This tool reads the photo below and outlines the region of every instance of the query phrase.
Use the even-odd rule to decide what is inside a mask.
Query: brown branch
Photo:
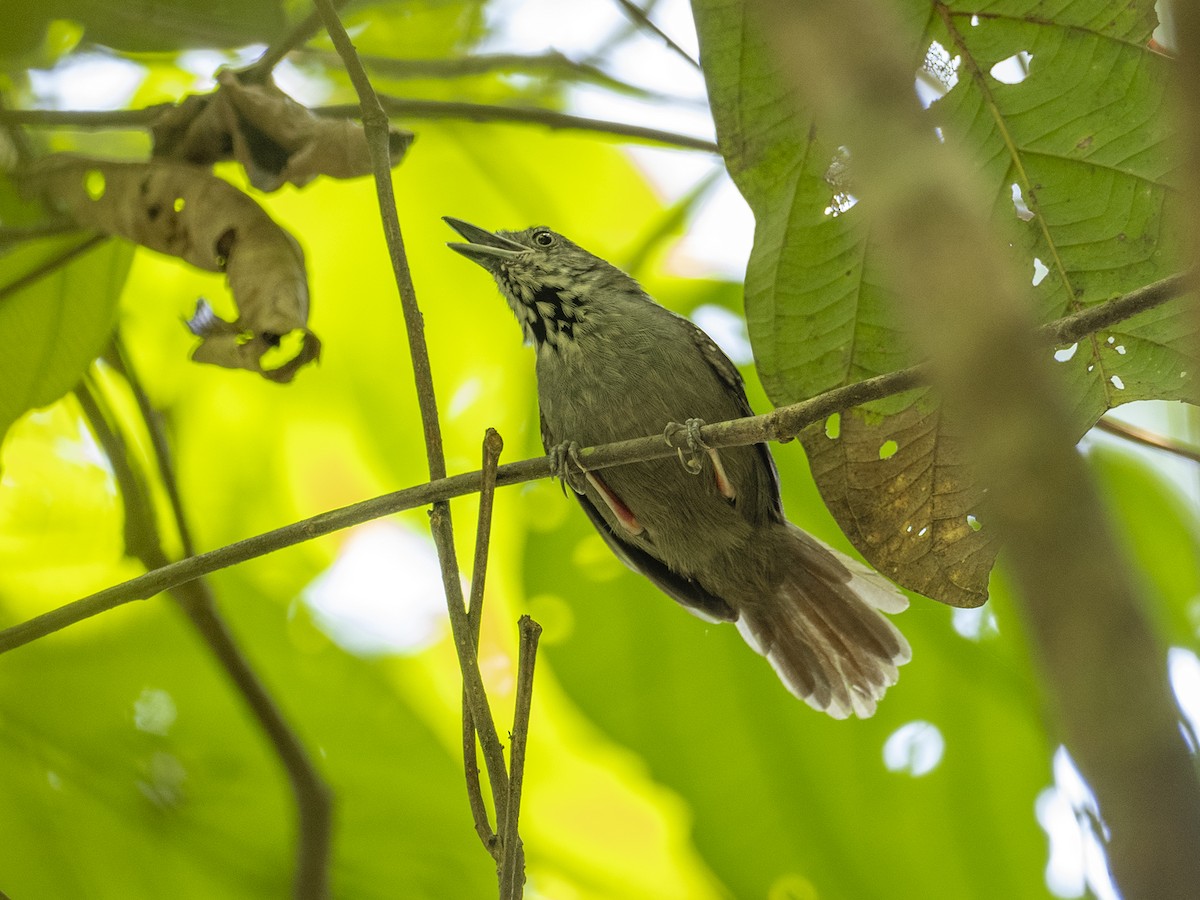
[[[500,900],[520,900],[523,894],[524,874],[524,854],[518,826],[528,734],[537,646],[543,628],[527,614],[519,619],[520,635],[514,721],[511,737],[511,756],[509,790],[504,808],[506,813],[499,826],[502,850],[500,873]]]
[[[647,15],[645,11],[629,0],[616,0],[624,13],[639,27],[648,31],[663,41],[667,47],[698,71],[702,70],[700,64],[653,22]]]
[[[717,145],[711,140],[645,127],[572,115],[539,108],[381,96],[379,100],[383,108],[392,115],[409,119],[443,120],[463,120],[479,122],[532,124],[554,129],[590,132],[718,154]],[[146,128],[166,109],[174,108],[172,103],[132,110],[90,111],[29,110],[0,110],[0,124],[17,124],[44,127],[125,128]],[[359,117],[362,108],[348,103],[313,108],[314,114],[335,118]]]
[[[404,59],[360,54],[360,58],[366,68],[376,74],[399,79],[435,78],[440,79],[466,78],[497,72],[509,72],[527,75],[537,73],[547,75],[562,81],[569,80],[600,85],[618,92],[648,99],[669,100],[681,103],[681,98],[668,97],[650,90],[623,82],[593,65],[575,61],[558,51],[551,50],[537,55],[510,53],[478,54],[447,58]],[[305,50],[304,55],[328,64],[333,59],[340,65],[340,58],[326,51]]]
[[[483,443],[483,461],[475,553],[468,610],[468,625],[477,656],[482,614],[482,607],[487,566],[498,460],[503,447],[503,440],[496,430],[488,428]],[[469,803],[477,833],[485,847],[499,863],[500,846],[490,824],[480,784],[476,745],[476,733],[467,695],[464,687],[462,703],[462,726],[464,763]],[[493,797],[498,811],[500,806]]]
[[[437,406],[421,314],[406,257],[391,180],[389,121],[349,38],[329,0],[313,0],[361,102],[361,118],[368,143],[385,237],[403,312],[424,435],[430,480],[445,479],[446,473]],[[469,627],[454,544],[450,509],[447,501],[436,501],[430,513],[430,524],[439,559],[448,612],[464,685],[494,795],[503,795],[509,787],[502,748],[491,713]]]
[[[192,579],[386,515],[477,492],[482,488],[480,470],[435,480],[330,511],[156,569],[0,631],[0,654],[125,603],[146,599]],[[829,390],[812,398],[761,415],[702,426],[701,435],[705,442],[717,448],[791,439],[806,426],[839,412],[920,386],[928,377],[924,366],[917,366]],[[580,450],[580,458],[591,470],[674,455],[660,434]],[[1175,276],[1100,305],[1132,316],[1179,296],[1187,285],[1182,276]],[[553,475],[548,457],[538,457],[498,466],[496,486],[507,486]],[[1081,312],[1042,327],[1040,331],[1048,343],[1076,340],[1085,335]],[[1115,313],[1095,319],[1101,328],[1116,323]],[[1130,310],[1129,297],[1139,298]]]
[[[711,140],[645,127],[610,121],[593,119],[540,108],[509,106],[463,102],[416,99],[381,96],[380,100],[390,115],[408,118],[465,120],[479,122],[535,124],[558,130],[571,130],[599,133],[713,153],[719,152],[716,144]],[[345,116],[349,111],[347,106],[334,105],[313,109],[317,115]]]
[[[1144,446],[1163,451],[1194,462],[1200,462],[1200,448],[1188,445],[1161,434],[1109,417],[1103,417],[1096,423],[1095,428]]]
[[[224,671],[262,729],[283,766],[296,806],[298,823],[297,860],[293,883],[295,900],[324,900],[328,895],[328,867],[332,822],[332,796],[309,754],[243,652],[218,609],[208,582],[199,579],[171,587],[171,594]],[[106,411],[107,406],[86,380],[76,391],[77,399],[112,468],[125,507],[126,552],[150,568],[159,568],[167,562],[146,475],[134,460],[128,443]],[[171,495],[175,524],[185,550],[192,543],[175,488],[175,480],[165,438],[157,426],[149,402],[114,341],[113,359],[133,392],[150,435],[159,474]]]
[[[245,83],[261,83],[267,79],[276,65],[291,52],[301,47],[322,30],[322,18],[320,12],[314,11],[299,22],[279,40],[268,47],[260,58],[239,73],[241,80]],[[332,6],[335,11],[344,6],[348,0],[333,0]]]

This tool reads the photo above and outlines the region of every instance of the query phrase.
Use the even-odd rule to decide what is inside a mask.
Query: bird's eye
[[[539,231],[533,235],[533,240],[536,245],[543,247],[548,247],[553,245],[555,239],[553,234],[547,231]]]

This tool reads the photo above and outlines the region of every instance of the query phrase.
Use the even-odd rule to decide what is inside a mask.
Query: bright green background
[[[527,611],[544,624],[522,816],[532,896],[558,898],[948,898],[1044,898],[1047,838],[1034,817],[1035,800],[1051,783],[1051,734],[1001,570],[992,582],[993,627],[974,640],[955,631],[950,609],[918,597],[900,621],[915,655],[873,720],[834,722],[795,702],[731,628],[700,623],[621,567],[555,486],[539,482],[500,491],[480,659],[500,719],[511,709],[515,619]],[[24,293],[0,299],[0,341],[26,347],[30,362],[3,353],[0,408],[44,404],[73,385],[114,315],[152,399],[167,413],[185,509],[203,550],[426,478],[424,456],[402,325],[369,179],[258,197],[305,245],[323,360],[286,387],[185,361],[193,341],[179,323],[200,293],[223,302],[221,279],[140,251],[120,289],[128,251],[110,245]],[[174,609],[162,598],[127,606],[0,657],[0,888],[18,900],[70,897],[264,898],[288,894],[294,824],[283,775],[235,694]],[[447,635],[412,657],[355,658],[315,627],[298,593],[334,560],[347,536],[333,535],[212,577],[220,608],[332,784],[337,798],[333,883],[337,898],[438,898],[492,896],[494,868],[473,834],[461,781],[457,672]],[[531,354],[488,278],[445,249],[444,213],[498,228],[548,222],[619,265],[642,259],[635,273],[656,297],[682,313],[711,302],[742,312],[738,286],[671,275],[663,251],[682,226],[612,141],[514,126],[417,122],[418,140],[395,177],[400,215],[425,320],[451,472],[476,468],[484,428],[500,430],[508,460],[539,454]],[[138,572],[121,548],[122,513],[109,470],[81,438],[77,405],[68,398],[21,417],[4,441],[0,490],[0,624],[17,622]],[[1199,651],[1200,522],[1163,477],[1126,453],[1094,452],[1090,459],[1151,590],[1165,640]],[[484,32],[477,4],[431,3],[363,12],[359,50],[405,56],[465,53]],[[790,518],[847,550],[810,480],[799,447],[776,447]],[[883,743],[906,722],[932,722],[946,742],[939,764],[921,777],[884,767]],[[512,83],[482,79],[403,84],[417,96],[486,99],[521,93]],[[134,106],[170,98],[187,82],[166,56],[155,56]],[[164,735],[138,727],[138,709],[159,692],[169,694],[177,715]],[[63,337],[53,357],[8,329],[23,308],[43,314],[33,332]],[[461,557],[468,559],[476,505],[471,497],[454,503]],[[2,285],[29,269],[31,256],[0,256]],[[53,49],[48,41],[7,60],[11,72]],[[753,370],[746,371],[755,407],[768,406]],[[558,89],[535,83],[525,89],[552,105]],[[401,525],[423,534],[425,514],[400,515]],[[394,585],[396,604],[415,602],[404,583]]]

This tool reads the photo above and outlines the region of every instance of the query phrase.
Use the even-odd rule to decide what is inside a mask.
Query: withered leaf
[[[235,72],[223,69],[218,75],[218,90],[208,95],[191,95],[178,105],[165,111],[152,126],[155,156],[202,165],[233,159],[242,164],[251,183],[262,191],[274,191],[287,182],[301,187],[319,175],[342,179],[369,175],[371,164],[363,127],[353,120],[320,118],[278,88],[273,82],[243,83]],[[400,162],[414,136],[409,132],[392,127],[390,144],[393,165]]]
[[[144,163],[106,161],[60,153],[40,160],[22,174],[23,188],[85,227],[95,228],[185,260],[204,270],[224,271],[239,312],[237,320],[217,327],[215,317],[193,330],[204,339],[192,357],[198,361],[255,371],[274,381],[289,381],[299,366],[317,357],[320,343],[308,329],[309,299],[303,253],[298,243],[249,196],[201,167],[163,160]],[[296,357],[278,366],[263,368],[262,356],[293,331],[303,335]]]

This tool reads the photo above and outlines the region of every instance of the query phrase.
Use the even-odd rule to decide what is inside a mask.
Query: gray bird
[[[626,274],[546,227],[493,233],[448,216],[444,220],[468,242],[447,245],[492,274],[535,352],[543,444],[595,527],[617,556],[693,613],[708,620],[735,622],[748,643],[769,660],[787,687],[813,707],[836,717],[869,716],[912,654],[906,639],[880,612],[895,613],[907,608],[907,598],[878,573],[801,531],[784,518],[776,469],[766,444],[714,450],[699,442],[698,425],[753,415],[738,370],[707,334],[688,320],[658,305]],[[684,463],[670,457],[584,473],[576,456],[577,448],[659,433],[665,428]]]

